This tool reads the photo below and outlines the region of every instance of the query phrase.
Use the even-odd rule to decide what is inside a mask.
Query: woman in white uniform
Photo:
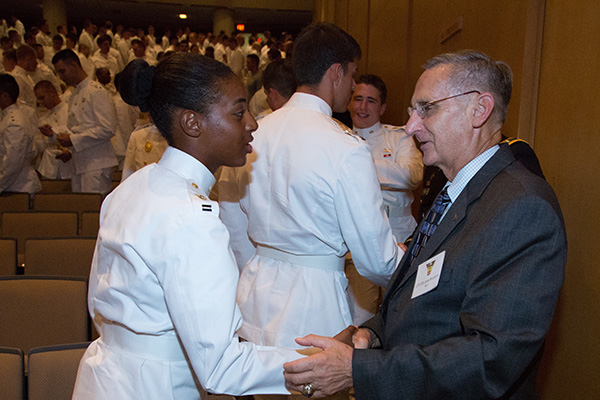
[[[241,314],[235,302],[238,270],[229,247],[228,231],[218,217],[218,204],[208,199],[208,194],[215,181],[213,174],[221,165],[242,166],[251,150],[252,133],[258,126],[248,111],[243,85],[227,66],[195,54],[181,53],[167,58],[155,68],[141,60],[130,63],[122,74],[121,93],[126,101],[150,113],[158,128],[169,144],[161,160],[138,171],[121,184],[107,197],[102,206],[99,232],[90,277],[88,306],[100,337],[91,344],[80,363],[74,396],[78,399],[193,399],[206,397],[205,391],[241,395],[260,393],[285,393],[282,363],[301,357],[296,351],[238,342],[236,331],[242,324]]]

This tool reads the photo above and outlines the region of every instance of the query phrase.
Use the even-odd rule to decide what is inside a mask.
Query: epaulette
[[[509,137],[499,143],[507,143],[509,146],[519,142],[522,142],[528,145],[530,144],[528,142],[524,140],[519,138]]]
[[[337,119],[332,117],[331,120],[346,134],[362,142],[365,142],[365,139],[356,134],[346,125]]]
[[[400,131],[405,132],[405,126],[397,126],[385,124],[384,123],[383,128],[390,131]]]
[[[187,180],[187,184],[189,193],[193,203],[197,203],[201,207],[201,211],[206,212],[214,213],[218,215],[219,213],[218,207],[217,203],[209,199],[208,195],[203,192],[196,183],[191,180]]]
[[[153,125],[152,123],[147,123],[149,124],[142,125],[135,128],[133,132],[143,129],[147,128]]]
[[[108,90],[98,82],[96,81],[91,81],[91,83],[90,84],[96,88],[101,89]]]

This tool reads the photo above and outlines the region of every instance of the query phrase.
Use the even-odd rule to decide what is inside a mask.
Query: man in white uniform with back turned
[[[37,175],[32,165],[32,160],[34,156],[33,142],[37,127],[37,119],[32,108],[18,101],[19,89],[17,81],[10,74],[0,74],[0,192],[23,192],[32,194],[42,189]]]
[[[235,206],[235,194],[241,197],[239,205],[247,216],[247,234],[257,247],[256,254],[246,264],[241,273],[237,299],[245,320],[239,332],[240,336],[257,344],[296,347],[295,338],[310,332],[337,334],[352,322],[346,292],[347,281],[344,272],[344,257],[350,248],[359,272],[380,285],[386,283],[395,269],[402,252],[395,242],[385,213],[374,164],[368,147],[364,140],[342,129],[331,117],[333,111],[346,110],[354,84],[356,61],[361,55],[360,48],[352,37],[335,25],[322,23],[306,27],[295,42],[293,64],[298,86],[297,91],[283,107],[262,119],[253,143],[257,158],[234,177],[218,186],[222,213]],[[230,232],[244,225],[235,223],[228,226]]]
[[[112,169],[118,162],[110,140],[116,130],[116,113],[109,92],[102,87],[100,83],[91,80],[82,68],[78,56],[71,50],[66,49],[59,52],[53,57],[53,63],[57,72],[63,81],[75,88],[69,100],[68,128],[71,133],[63,133],[56,136],[59,143],[66,148],[61,159],[68,159],[72,156],[74,164],[74,171],[71,179],[73,192],[86,192],[106,194],[111,190]]]

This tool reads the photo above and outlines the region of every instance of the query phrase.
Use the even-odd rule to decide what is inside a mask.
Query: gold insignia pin
[[[206,197],[200,194],[197,194],[197,198],[198,197],[202,200],[207,200]]]
[[[147,141],[145,144],[144,148],[145,152],[149,153],[152,149],[152,143],[151,141]]]
[[[198,185],[194,183],[192,183],[192,185],[194,188],[198,188]]]

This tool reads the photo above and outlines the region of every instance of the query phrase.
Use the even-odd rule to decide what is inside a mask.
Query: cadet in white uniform
[[[34,90],[38,103],[48,111],[41,114],[38,125],[40,132],[35,135],[35,141],[38,154],[41,154],[41,159],[37,168],[38,172],[43,176],[49,179],[70,179],[72,174],[72,160],[68,160],[64,162],[56,158],[57,155],[61,154],[63,149],[58,142],[55,135],[68,132],[67,126],[68,114],[68,107],[66,103],[62,101],[53,84],[49,81],[40,81],[35,85]]]
[[[19,86],[19,100],[30,107],[35,108],[36,106],[36,98],[33,90],[35,83],[29,73],[35,71],[37,67],[37,54],[33,48],[27,45],[23,45],[18,48],[16,53],[17,59],[17,64],[14,69],[9,73],[16,79]]]
[[[167,147],[167,143],[154,124],[150,124],[140,127],[133,131],[129,139],[125,156],[122,174],[122,182],[137,170],[152,163],[158,162]]]
[[[413,137],[406,135],[404,128],[380,123],[380,117],[385,112],[386,106],[387,91],[384,82],[377,75],[361,75],[357,81],[357,85],[352,97],[349,107],[353,123],[353,132],[365,139],[369,145],[375,164],[379,181],[381,186],[385,209],[388,214],[393,233],[399,242],[404,242],[413,232],[416,226],[411,210],[413,199],[412,191],[418,187],[423,177],[423,169],[422,156],[415,144]]]
[[[0,191],[35,193],[41,189],[41,184],[32,165],[32,161],[35,155],[33,148],[33,142],[37,129],[37,118],[33,109],[23,104],[18,104],[17,99],[19,95],[19,87],[14,77],[3,73],[0,77],[0,107],[2,115],[0,121]]]
[[[91,270],[88,305],[100,336],[87,350],[80,364],[74,395],[74,399],[183,399],[206,398],[206,392],[236,394],[285,393],[282,364],[287,360],[300,358],[296,351],[263,347],[240,341],[235,333],[243,321],[235,300],[238,271],[229,247],[229,233],[218,217],[218,204],[208,199],[208,193],[215,180],[213,173],[222,165],[241,166],[252,149],[250,142],[257,124],[247,111],[244,86],[225,65],[195,54],[179,53],[162,61],[155,70],[143,61],[134,61],[123,71],[122,94],[127,102],[149,111],[170,144],[160,161],[133,174],[109,195],[102,206],[100,228]]]
[[[354,83],[355,61],[360,55],[360,47],[350,35],[331,24],[316,24],[306,29],[295,42],[293,62],[299,89],[283,107],[262,119],[254,141],[255,161],[229,181],[222,176],[223,184],[219,189],[222,213],[235,212],[235,197],[240,198],[241,209],[247,214],[247,234],[257,247],[257,252],[243,268],[238,289],[238,301],[245,321],[239,332],[240,336],[259,344],[283,346],[298,346],[293,339],[310,333],[333,336],[352,323],[346,292],[347,281],[344,272],[344,255],[351,249],[359,272],[383,286],[390,278],[402,253],[396,244],[383,209],[383,203],[372,158],[365,141],[349,132],[345,132],[331,119],[332,111],[345,111]],[[242,222],[227,227],[232,231],[246,225]]]
[[[54,56],[53,63],[57,72],[63,81],[75,88],[69,100],[68,128],[71,133],[57,135],[57,139],[61,145],[68,148],[72,154],[74,165],[74,172],[72,178],[72,192],[89,192],[105,194],[111,190],[112,167],[118,164],[110,139],[114,136],[116,129],[116,115],[113,103],[108,92],[97,82],[91,80],[83,70],[77,56],[73,51],[67,49],[61,51]]]

